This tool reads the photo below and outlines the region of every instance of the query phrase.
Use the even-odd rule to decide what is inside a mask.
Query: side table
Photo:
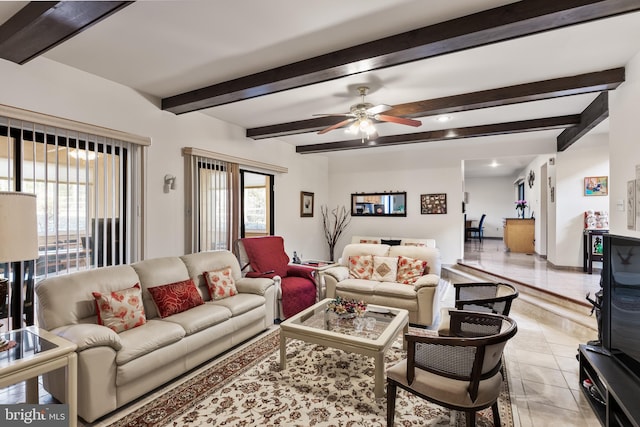
[[[5,339],[18,343],[13,347],[0,353],[0,389],[26,380],[26,393],[27,403],[35,404],[39,403],[38,376],[62,368],[66,368],[66,379],[67,379],[65,400],[69,408],[69,427],[77,427],[77,364],[76,345],[54,334],[34,326],[30,326],[22,329],[14,330],[1,334]]]
[[[602,249],[598,253],[594,248],[599,241],[600,248],[602,248],[602,235],[607,234],[609,230],[595,229],[585,229],[583,232],[583,271],[592,274],[594,261],[603,261],[603,256]]]
[[[317,302],[325,298],[326,290],[321,272],[327,269],[336,265],[336,263],[329,261],[305,260],[300,265],[314,269],[313,275],[316,283],[317,294],[316,295],[316,302]]]

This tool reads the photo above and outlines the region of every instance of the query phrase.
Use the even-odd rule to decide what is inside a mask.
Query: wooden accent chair
[[[452,310],[450,314],[451,324],[451,336],[426,336],[406,334],[408,349],[407,358],[387,370],[387,426],[392,427],[394,423],[396,395],[398,387],[427,400],[450,409],[465,412],[467,426],[475,426],[476,411],[491,407],[495,426],[500,426],[499,412],[497,403],[502,385],[503,377],[501,371],[503,350],[508,340],[516,334],[517,328],[516,322],[505,316],[494,314]]]
[[[455,291],[455,309],[480,312],[485,312],[507,316],[509,315],[513,300],[519,296],[519,293],[513,285],[497,282],[474,282],[470,283],[459,283],[453,284]],[[450,336],[449,327],[450,320],[449,315],[450,308],[442,308],[440,312],[440,324],[438,328],[438,334],[442,336]]]

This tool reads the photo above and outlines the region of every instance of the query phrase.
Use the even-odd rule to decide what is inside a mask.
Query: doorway
[[[241,237],[253,237],[273,235],[274,231],[274,204],[273,175],[250,171],[241,170],[241,189],[242,193],[241,204],[242,217],[241,226]]]

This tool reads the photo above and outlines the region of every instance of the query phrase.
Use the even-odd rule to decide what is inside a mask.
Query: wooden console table
[[[504,225],[504,242],[508,251],[518,253],[524,253],[531,254],[535,252],[535,219],[506,218]]]

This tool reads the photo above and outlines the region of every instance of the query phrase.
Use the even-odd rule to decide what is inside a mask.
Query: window
[[[230,250],[240,235],[265,235],[273,233],[273,189],[274,175],[258,172],[240,171],[240,166],[281,173],[289,172],[287,168],[190,147],[186,147],[181,151],[187,159],[185,164],[187,189],[187,250],[193,252],[222,249]]]
[[[271,235],[273,228],[273,175],[252,172],[241,170],[242,196],[242,205],[243,219],[241,237],[249,237]]]
[[[20,191],[36,194],[39,244],[39,256],[35,264],[35,277],[41,277],[95,267],[132,262],[137,259],[136,245],[140,242],[131,234],[138,229],[133,213],[138,205],[134,198],[138,193],[130,184],[140,182],[140,147],[132,143],[101,136],[0,117],[0,191]]]
[[[212,250],[231,249],[233,242],[238,238],[239,186],[239,169],[237,164],[198,156],[192,156],[190,167],[191,177],[189,181],[191,188],[190,194],[192,215],[189,221],[192,229],[189,235],[191,239],[191,252]]]

